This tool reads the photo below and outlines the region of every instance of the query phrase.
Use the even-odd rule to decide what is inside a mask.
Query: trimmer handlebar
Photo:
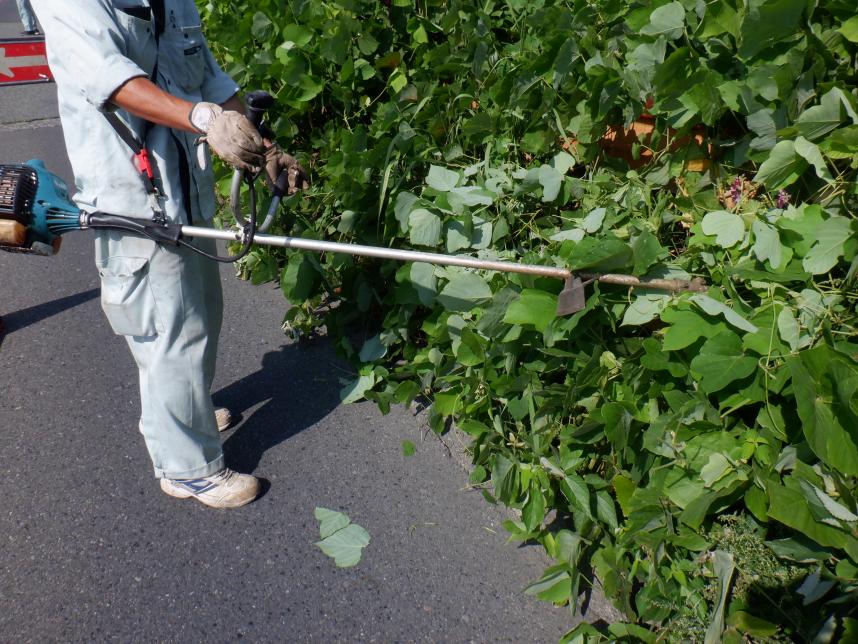
[[[249,224],[241,211],[241,193],[242,183],[246,182],[248,186],[250,210],[253,214],[251,221],[255,220],[256,204],[256,192],[254,184],[256,176],[241,170],[234,170],[230,194],[230,205],[237,225],[246,230]],[[275,99],[272,95],[263,90],[255,90],[245,96],[247,118],[259,131],[264,138],[272,142],[276,135],[264,121],[265,111],[274,105]],[[264,221],[250,232],[251,237],[256,232],[265,232],[272,224],[276,215],[281,200],[288,190],[288,173],[284,170],[277,178],[273,192],[273,197]]]

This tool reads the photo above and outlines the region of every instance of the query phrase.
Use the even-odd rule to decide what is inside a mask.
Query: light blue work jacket
[[[216,209],[210,158],[205,146],[197,145],[198,135],[157,126],[146,127],[144,121],[114,107],[107,99],[123,84],[134,77],[152,77],[157,62],[157,77],[152,80],[166,92],[190,101],[225,102],[239,90],[234,81],[221,70],[211,54],[202,33],[200,16],[192,0],[165,0],[166,27],[156,41],[154,18],[147,19],[149,0],[31,0],[46,34],[49,64],[57,84],[59,108],[67,150],[75,176],[77,192],[74,198],[81,208],[135,217],[150,217],[153,211],[133,158],[133,151],[119,138],[101,111],[114,110],[140,140],[146,135],[146,145],[156,165],[156,183],[163,194],[162,207],[168,218],[183,224],[211,219]]]

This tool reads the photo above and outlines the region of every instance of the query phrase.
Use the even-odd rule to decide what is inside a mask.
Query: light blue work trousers
[[[28,31],[34,31],[36,28],[36,19],[29,0],[17,0],[17,4],[18,12],[25,30]]]
[[[223,300],[218,265],[186,248],[162,245],[114,232],[101,232],[96,241],[96,257],[102,284],[102,307],[114,331],[125,337],[138,368],[141,404],[140,428],[158,478],[198,478],[214,474],[225,466],[211,398],[211,389],[214,377],[218,339],[222,323]],[[207,252],[216,253],[215,243],[209,239],[194,243]]]

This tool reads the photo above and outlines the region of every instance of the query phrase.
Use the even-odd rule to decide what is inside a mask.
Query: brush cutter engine
[[[82,229],[81,211],[69,198],[67,186],[60,178],[48,171],[41,160],[30,160],[26,164],[0,165],[0,249],[11,252],[26,253],[49,256],[58,252],[61,240],[60,235],[67,231]]]

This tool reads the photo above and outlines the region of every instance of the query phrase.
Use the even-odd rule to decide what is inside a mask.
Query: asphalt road
[[[267,491],[257,502],[238,510],[219,511],[165,496],[159,490],[136,425],[139,412],[135,367],[122,339],[113,335],[101,312],[89,234],[69,234],[58,257],[42,258],[0,253],[0,313],[7,327],[0,349],[0,642],[86,641],[259,642],[553,642],[573,623],[567,611],[524,596],[520,590],[540,575],[546,561],[539,549],[508,544],[501,523],[507,516],[467,486],[467,473],[434,436],[426,436],[419,419],[401,408],[384,417],[372,404],[340,405],[338,390],[350,373],[324,340],[292,344],[278,328],[287,304],[276,289],[237,281],[227,266],[221,272],[227,306],[214,399],[241,417],[223,441],[229,465],[266,479]],[[58,122],[53,85],[0,87],[0,164],[39,158],[70,183],[72,179]],[[342,511],[368,530],[372,539],[359,566],[340,570],[313,543],[318,540],[317,505]],[[12,0],[0,0],[0,37],[11,37],[20,29]],[[417,454],[407,459],[400,448],[404,439],[417,443]],[[604,609],[597,601],[589,612],[592,620]]]

